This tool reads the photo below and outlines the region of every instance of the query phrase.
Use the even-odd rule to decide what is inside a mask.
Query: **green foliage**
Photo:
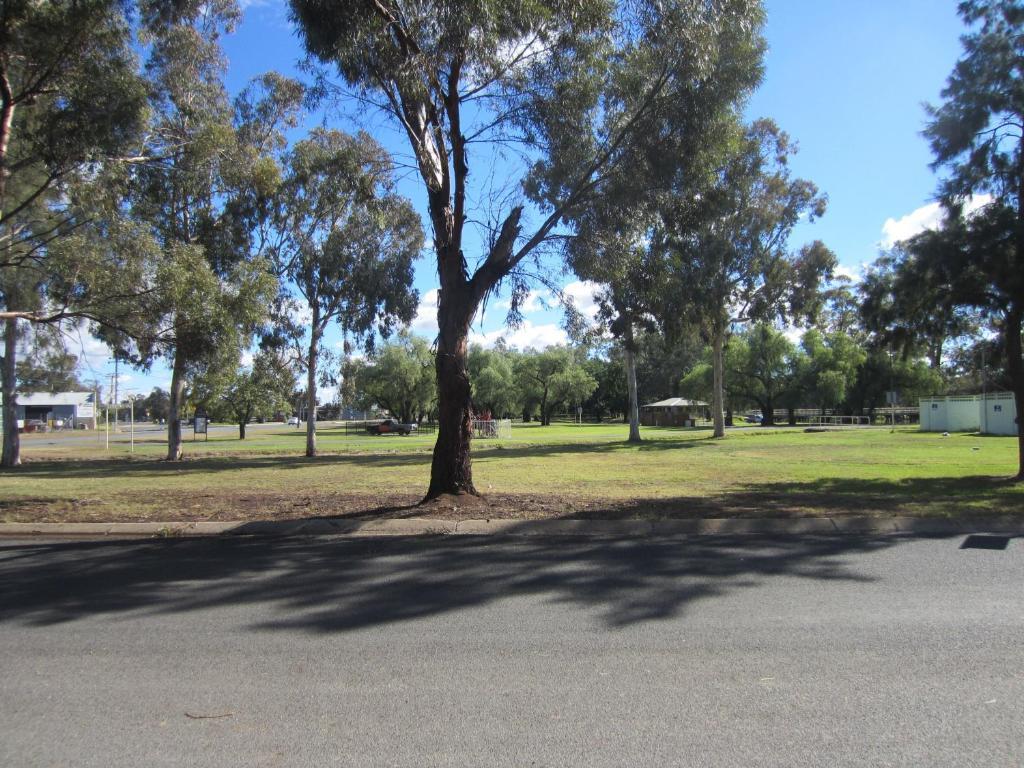
[[[571,408],[582,405],[596,390],[598,383],[594,377],[581,364],[574,364],[551,377],[550,384],[549,402],[553,407],[562,406]]]
[[[291,0],[291,8],[309,54],[336,69],[349,86],[377,106],[406,134],[426,195],[441,286],[437,348],[441,423],[429,494],[474,492],[466,417],[472,405],[466,365],[468,328],[480,304],[504,282],[511,282],[513,320],[526,293],[525,259],[536,257],[557,230],[601,196],[619,168],[651,181],[662,175],[664,158],[722,105],[743,95],[760,78],[762,7],[759,0],[671,0],[667,2],[618,3],[596,0],[569,4],[547,0],[522,3],[487,0],[412,4],[386,0],[368,5],[360,1]],[[476,146],[491,141],[520,147],[522,162],[502,170],[504,189],[493,189],[491,172],[469,173],[477,167]],[[491,232],[481,253],[466,256],[462,231],[470,220],[486,221]],[[516,202],[484,211],[470,210],[476,200],[529,200],[533,207]],[[471,177],[490,187],[469,188]]]
[[[784,407],[795,400],[799,391],[799,365],[796,348],[781,332],[766,324],[757,324],[746,331],[731,338],[725,354],[725,379],[733,400],[746,400],[756,403],[764,418],[765,425],[774,424],[774,411],[776,407]]]
[[[929,108],[930,121],[926,130],[935,158],[934,167],[950,171],[939,190],[950,215],[942,232],[920,234],[909,247],[933,277],[927,282],[938,290],[949,289],[953,305],[973,307],[995,322],[1004,351],[1005,375],[1014,393],[1018,414],[1024,410],[1024,222],[1024,93],[1020,86],[1020,69],[1024,54],[1024,5],[1018,0],[962,0],[958,10],[970,30],[961,38],[964,50],[942,92],[943,105]],[[987,192],[993,200],[967,219],[961,213],[967,197]],[[1024,479],[1024,419],[1018,419],[1018,479]]]
[[[245,439],[245,425],[255,418],[271,418],[274,414],[290,409],[289,397],[295,385],[293,373],[275,356],[265,353],[256,356],[250,370],[237,370],[231,373],[215,393],[207,401],[208,411],[212,418],[219,420],[229,420],[239,425],[241,439]]]
[[[387,152],[368,134],[349,135],[338,131],[317,129],[305,140],[299,142],[284,156],[284,176],[274,195],[274,208],[268,220],[276,239],[267,249],[279,277],[291,284],[313,313],[312,326],[284,328],[297,346],[309,330],[318,339],[331,322],[339,323],[345,335],[372,344],[375,332],[388,337],[397,326],[411,321],[417,305],[417,293],[412,289],[413,263],[424,246],[420,221],[410,202],[394,192],[393,164]]]
[[[762,119],[735,133],[722,145],[718,169],[706,180],[681,191],[665,211],[658,239],[668,258],[667,275],[677,290],[668,296],[662,310],[667,320],[696,322],[712,332],[722,333],[729,324],[757,321],[812,319],[821,308],[818,290],[821,279],[829,277],[837,262],[835,256],[819,241],[792,252],[788,237],[799,220],[812,221],[824,213],[827,200],[812,182],[792,177],[787,163],[796,146],[771,120]]]
[[[39,197],[75,173],[119,155],[141,136],[145,89],[138,75],[125,3],[114,0],[82,0],[76,3],[5,0],[0,25],[3,54],[0,58],[0,106],[3,118],[0,122],[0,192],[3,219],[17,218]],[[15,231],[6,225],[0,235],[4,245],[40,236],[40,232]]]
[[[804,398],[820,408],[832,408],[843,402],[855,380],[860,366],[864,363],[867,356],[863,348],[847,335],[839,333],[823,334],[816,329],[810,329],[804,334],[801,345],[808,358],[802,373]]]
[[[396,418],[404,422],[414,421],[435,411],[436,397],[433,356],[426,340],[403,332],[393,341],[381,345],[367,360],[348,364],[346,377],[349,381],[347,391],[351,393],[346,405],[367,408],[375,405],[387,410]]]
[[[496,418],[509,417],[520,408],[522,401],[521,393],[517,390],[513,367],[515,358],[502,346],[492,349],[486,349],[478,345],[473,345],[470,349],[468,359],[468,368],[473,389],[473,397],[474,411],[479,414],[488,411]]]
[[[168,393],[159,387],[155,387],[146,397],[141,399],[136,402],[136,408],[138,413],[154,422],[167,419],[169,406],[169,397]]]
[[[582,365],[598,385],[583,405],[586,414],[599,418],[625,414],[628,403],[628,396],[625,370],[620,350],[610,350],[607,358],[592,356],[583,361]]]
[[[524,412],[532,414],[539,410],[542,424],[548,425],[555,409],[561,406],[567,407],[582,404],[597,389],[598,381],[584,368],[585,350],[553,345],[541,351],[529,349],[519,355],[514,363],[514,375],[521,396]]]
[[[35,328],[33,333],[27,338],[16,365],[16,372],[19,392],[57,392],[80,391],[84,388],[77,376],[78,360],[77,356],[67,351],[59,334],[50,326],[40,326]]]
[[[860,315],[864,330],[871,334],[873,344],[880,348],[891,348],[904,360],[925,356],[937,371],[941,366],[944,346],[975,334],[979,331],[979,319],[976,311],[957,302],[957,293],[936,279],[935,264],[918,257],[908,249],[916,246],[901,242],[876,261],[865,276],[860,288],[861,299]]]

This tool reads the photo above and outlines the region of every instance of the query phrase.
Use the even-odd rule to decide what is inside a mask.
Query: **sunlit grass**
[[[626,443],[627,429],[621,424],[540,426],[515,424],[511,439],[475,441],[474,477],[480,492],[503,500],[493,515],[517,514],[516,499],[523,499],[523,514],[533,516],[539,498],[548,515],[562,509],[589,515],[691,516],[853,514],[963,514],[1020,513],[1024,507],[1024,488],[1004,481],[1016,467],[1015,439],[958,434],[949,437],[907,429],[854,429],[813,433],[788,428],[735,430],[723,440],[712,440],[708,430],[645,428],[641,445]],[[251,429],[246,441],[238,441],[236,432],[214,431],[207,442],[186,440],[187,461],[175,465],[160,460],[165,447],[159,434],[140,435],[132,456],[126,443],[116,442],[105,450],[101,435],[76,435],[63,445],[44,446],[45,436],[28,436],[24,442],[26,467],[0,475],[0,515],[5,519],[100,519],[241,517],[322,513],[416,502],[427,486],[433,435],[369,436],[328,425],[319,432],[320,458],[304,459],[305,431],[281,426]]]

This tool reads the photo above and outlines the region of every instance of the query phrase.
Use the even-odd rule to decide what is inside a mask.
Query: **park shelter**
[[[32,421],[42,422],[51,428],[57,427],[82,428],[87,427],[96,428],[95,392],[65,392],[63,393],[38,393],[18,394],[16,400],[16,410],[19,428],[24,428],[25,422]]]
[[[943,432],[978,432],[997,435],[1017,435],[1016,411],[1013,393],[998,392],[975,395],[954,396],[920,399],[920,423],[922,431]]]
[[[708,416],[708,404],[702,401],[690,400],[682,398],[670,398],[665,400],[643,405],[640,409],[640,424],[647,426],[694,426],[697,420],[706,420]]]

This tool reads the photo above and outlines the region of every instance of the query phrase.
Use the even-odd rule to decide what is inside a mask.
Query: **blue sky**
[[[908,236],[938,220],[938,207],[932,202],[937,178],[929,168],[930,152],[920,133],[925,123],[924,102],[937,103],[946,78],[960,53],[959,37],[964,30],[955,12],[956,0],[860,0],[851,3],[786,0],[767,0],[769,48],[763,85],[748,104],[748,117],[771,117],[799,143],[800,151],[791,163],[795,174],[814,181],[830,198],[828,213],[815,223],[799,227],[791,245],[819,238],[837,253],[844,272],[855,277],[878,255],[879,247]],[[234,92],[259,73],[273,69],[292,75],[303,51],[288,21],[285,0],[247,0],[243,24],[224,43],[230,66],[227,85]],[[516,346],[542,346],[564,340],[560,311],[545,307],[543,290],[529,301],[522,329],[506,330],[500,297],[473,330],[478,341],[490,343],[503,334]],[[438,280],[430,253],[426,253],[417,266],[415,285],[423,299],[413,330],[429,337],[437,330],[431,300]],[[122,389],[142,393],[169,383],[170,373],[160,364],[148,373],[129,371],[121,376]],[[83,377],[106,379],[112,371],[104,350],[86,339]],[[406,151],[401,138],[372,120],[362,123],[393,151]],[[563,282],[581,307],[592,303],[590,288],[568,274]],[[401,187],[423,211],[423,198],[414,178]]]

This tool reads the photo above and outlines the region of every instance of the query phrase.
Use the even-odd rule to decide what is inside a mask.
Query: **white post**
[[[130,407],[130,430],[131,434],[130,441],[130,451],[133,455],[134,451],[134,397],[129,397]]]
[[[105,410],[105,449],[109,451],[109,405]]]
[[[982,434],[988,434],[987,423],[987,386],[985,361],[985,349],[982,345],[981,355],[982,353],[982,368],[981,372],[982,382],[982,424],[981,426]]]

